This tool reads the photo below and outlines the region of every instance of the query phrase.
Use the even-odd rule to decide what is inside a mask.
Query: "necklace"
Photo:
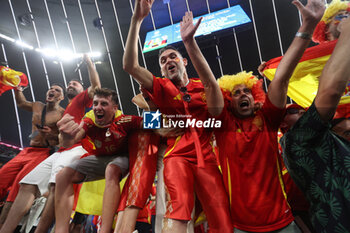
[[[188,79],[187,83],[184,85],[185,87],[189,84],[190,80]]]
[[[108,128],[105,135],[107,137],[111,136],[111,133],[109,128]]]

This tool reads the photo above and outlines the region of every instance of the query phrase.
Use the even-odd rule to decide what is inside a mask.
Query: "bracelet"
[[[297,32],[295,36],[295,37],[299,37],[303,39],[307,39],[307,40],[312,38],[312,35],[310,33],[306,32]]]

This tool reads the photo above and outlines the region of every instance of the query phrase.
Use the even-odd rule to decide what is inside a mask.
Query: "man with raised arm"
[[[333,0],[328,4],[320,22],[317,25],[312,35],[312,40],[320,45],[311,47],[306,50],[291,79],[290,88],[290,97],[304,107],[310,106],[316,94],[320,77],[325,64],[329,58],[337,42],[343,23],[350,15],[350,1]],[[350,95],[350,83],[344,93],[344,97],[340,102],[336,113],[332,122],[332,130],[340,136],[350,139],[350,104],[346,97]],[[276,66],[280,59],[281,58],[275,58],[266,63],[264,61],[258,68],[260,74],[264,77],[264,72],[270,80],[273,78],[273,73],[271,68]],[[300,87],[304,88],[306,93],[301,93]]]
[[[46,104],[39,101],[33,102],[27,101],[21,89],[15,89],[15,96],[18,107],[28,111],[33,112],[32,119],[32,133],[30,136],[30,146],[23,149],[19,154],[0,169],[0,197],[2,198],[7,194],[8,188],[10,191],[7,200],[2,212],[0,226],[1,229],[8,213],[8,212],[18,193],[20,180],[26,175],[35,167],[50,155],[50,149],[58,144],[58,130],[56,123],[62,116],[64,109],[60,106],[60,102],[64,99],[64,90],[59,84],[53,84],[47,92],[46,97]]]
[[[266,97],[257,78],[250,73],[242,72],[236,75],[227,75],[218,80],[217,84],[213,78],[202,81],[208,84],[206,92],[208,108],[210,101],[216,102],[218,97],[221,101],[213,109],[209,108],[212,114],[222,121],[222,128],[215,133],[219,149],[220,163],[223,173],[226,188],[230,195],[232,220],[235,228],[235,232],[269,232],[273,231],[284,232],[301,232],[293,222],[293,218],[290,208],[284,195],[284,191],[279,179],[280,167],[278,160],[278,150],[277,133],[279,125],[283,118],[287,95],[287,91],[289,79],[293,72],[294,68],[310,41],[313,30],[323,15],[324,7],[321,0],[309,0],[305,7],[298,1],[293,1],[303,17],[303,23],[280,64],[275,77],[271,83]],[[218,84],[225,92],[225,105],[222,104],[224,100],[221,93],[218,89]]]
[[[350,14],[350,1],[333,0],[327,7],[323,16],[321,20],[318,24],[313,34],[312,38],[314,42],[322,44],[322,45],[327,43],[338,39],[344,23]],[[350,103],[339,105],[334,118],[331,123],[333,132],[340,136],[344,137],[345,139],[350,140]],[[349,95],[350,83],[349,83],[346,91],[345,95]],[[333,44],[328,46],[335,46]]]
[[[331,131],[331,121],[335,112],[340,99],[349,81],[350,73],[350,58],[348,54],[350,47],[350,19],[345,19],[341,30],[339,39],[331,57],[326,64],[320,78],[318,91],[312,105],[307,111],[285,135],[281,140],[286,158],[286,165],[291,176],[310,202],[311,221],[316,232],[347,232],[350,228],[349,215],[350,217],[350,200],[349,196],[350,190],[350,162],[350,142]]]
[[[37,227],[35,231],[37,233],[46,233],[54,220],[54,207],[55,179],[56,175],[63,167],[80,158],[84,154],[88,152],[78,143],[69,148],[61,147],[58,151],[42,162],[37,166],[20,181],[20,187],[18,195],[15,200],[1,233],[13,232],[23,216],[28,212],[31,207],[38,192],[42,195],[49,191],[49,194],[44,209]],[[71,80],[68,84],[66,92],[69,103],[64,113],[74,116],[75,121],[78,122],[83,118],[86,108],[91,108],[93,94],[95,89],[100,87],[100,82],[98,74],[90,58],[85,54],[83,58],[85,63],[87,64],[91,86],[85,90],[79,80]],[[62,142],[60,139],[60,146]]]
[[[185,131],[182,136],[168,138],[168,147],[164,156],[164,182],[169,195],[163,227],[163,232],[186,232],[187,223],[191,218],[191,214],[194,204],[194,192],[196,194],[203,206],[211,232],[232,232],[232,225],[230,217],[228,199],[223,184],[222,177],[219,171],[210,141],[213,130],[190,126]],[[131,22],[123,60],[123,68],[140,83],[147,93],[163,114],[168,115],[187,115],[187,120],[204,121],[210,117],[206,104],[204,92],[207,84],[195,78],[188,78],[186,70],[187,61],[174,47],[165,47],[159,51],[159,62],[161,73],[165,78],[154,77],[152,73],[138,64],[138,56],[137,40],[141,24],[150,11],[153,0],[137,0]],[[200,58],[192,61],[199,76],[212,76],[210,69],[199,51]],[[199,24],[194,28],[187,28],[186,26],[191,14],[187,13],[184,17],[181,29],[181,35],[186,46],[187,37],[195,31]],[[191,56],[191,51],[187,50]]]
[[[105,88],[95,90],[93,101],[92,117],[86,117],[79,125],[74,121],[73,117],[67,114],[58,122],[59,129],[62,136],[62,146],[69,147],[84,138],[89,138],[90,141],[94,143],[94,148],[80,159],[75,161],[61,170],[56,179],[55,206],[56,225],[55,230],[56,233],[69,233],[69,226],[70,216],[73,205],[73,184],[82,182],[106,179],[105,191],[103,195],[102,218],[101,233],[110,233],[112,226],[114,217],[119,203],[120,195],[119,181],[128,171],[127,140],[129,133],[133,130],[140,129],[142,118],[137,116],[121,115],[118,109],[118,95],[115,91]]]

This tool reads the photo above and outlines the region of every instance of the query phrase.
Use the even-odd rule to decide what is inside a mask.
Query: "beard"
[[[78,91],[72,88],[71,88],[67,90],[67,94],[66,95],[68,99],[72,99],[79,94]]]

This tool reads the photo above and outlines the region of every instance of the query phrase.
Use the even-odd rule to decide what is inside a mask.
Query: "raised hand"
[[[91,59],[88,54],[84,53],[86,54],[83,54],[83,58],[84,62],[88,63],[86,64],[92,63]]]
[[[203,18],[201,17],[195,25],[193,23],[193,15],[191,11],[190,12],[186,12],[185,15],[180,23],[180,31],[181,37],[184,42],[188,40],[193,38]]]
[[[262,62],[257,69],[259,73],[262,77],[266,77],[265,76],[263,72],[263,70],[264,70],[266,66],[266,62],[264,61],[262,61]]]
[[[325,9],[324,0],[308,0],[307,4],[305,6],[298,0],[294,0],[292,3],[297,7],[302,17],[303,23],[304,24],[308,23],[309,24],[313,26],[316,26],[317,24],[321,19],[324,13]]]
[[[81,130],[82,126],[78,124],[74,121],[74,117],[68,114],[65,114],[61,120],[57,122],[57,126],[60,132],[64,139],[74,139],[78,132]]]
[[[136,0],[135,2],[134,17],[137,17],[139,19],[144,19],[149,13],[153,4],[154,0]]]

